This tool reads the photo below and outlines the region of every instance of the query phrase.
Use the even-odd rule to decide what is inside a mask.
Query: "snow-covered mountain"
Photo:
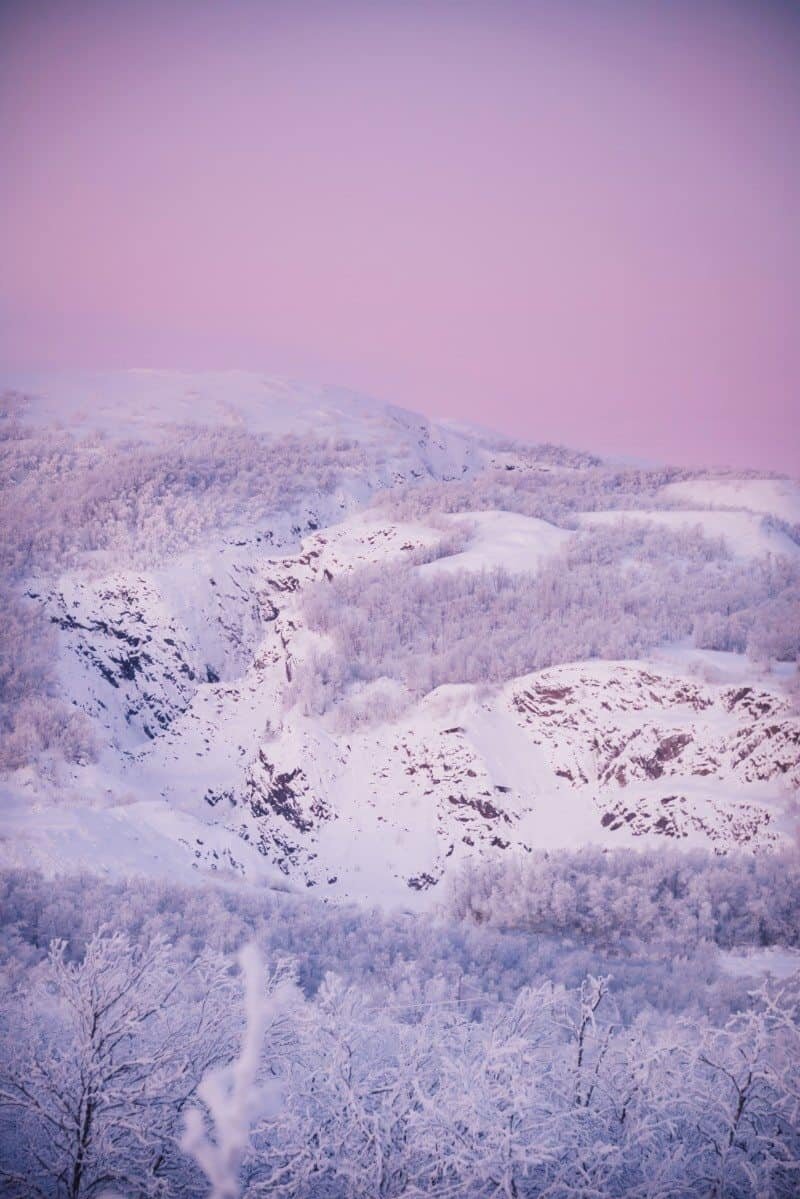
[[[186,546],[137,558],[111,542],[54,568],[38,564],[23,577],[26,596],[57,632],[56,689],[94,728],[99,752],[68,764],[47,755],[9,772],[1,784],[5,814],[4,862],[186,877],[222,870],[273,884],[313,888],[327,897],[426,906],[436,897],[438,883],[463,861],[560,846],[681,844],[769,851],[793,836],[800,775],[800,717],[786,686],[793,667],[672,640],[635,657],[610,653],[505,677],[415,689],[396,673],[368,679],[355,672],[332,704],[317,704],[305,685],[335,650],[335,635],[320,630],[309,617],[309,599],[356,572],[403,570],[428,583],[489,572],[536,577],[549,565],[556,586],[578,538],[643,525],[676,538],[706,537],[724,568],[796,570],[800,548],[793,523],[800,511],[800,490],[788,480],[735,477],[652,478],[630,507],[623,483],[603,482],[605,498],[556,521],[524,511],[532,495],[542,511],[553,495],[593,494],[595,459],[542,447],[517,446],[343,393],[240,374],[194,376],[135,371],[121,375],[11,379],[17,450],[11,487],[31,486],[19,448],[55,431],[95,456],[166,444],[180,457],[187,429],[204,428],[203,453],[231,429],[258,438],[320,439],[350,455],[320,487],[312,483],[258,510],[258,490],[224,509],[225,527],[201,526]],[[480,505],[497,497],[514,477],[516,509]],[[772,621],[787,620],[784,599]]]

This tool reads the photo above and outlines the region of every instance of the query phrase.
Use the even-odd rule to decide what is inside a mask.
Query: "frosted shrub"
[[[12,770],[30,763],[47,754],[72,762],[91,759],[96,754],[96,744],[90,723],[83,713],[59,699],[55,692],[54,662],[56,657],[56,638],[52,627],[33,601],[23,599],[10,588],[0,586],[0,740],[0,770]]]

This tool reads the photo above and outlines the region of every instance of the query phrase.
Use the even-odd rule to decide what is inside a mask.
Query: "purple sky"
[[[458,0],[150,2],[55,3],[6,0],[0,4],[0,160],[3,176],[0,233],[0,364],[7,367],[84,366],[248,367],[351,386],[408,406],[598,450],[687,462],[731,462],[800,472],[800,4],[752,3]]]

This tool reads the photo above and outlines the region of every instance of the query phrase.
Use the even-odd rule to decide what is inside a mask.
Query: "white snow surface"
[[[800,481],[778,478],[710,478],[687,480],[667,484],[660,490],[665,499],[682,501],[691,504],[751,511],[775,516],[791,523],[800,522]]]
[[[721,965],[725,972],[736,977],[757,977],[767,975],[779,981],[790,977],[800,970],[800,950],[776,946],[760,949],[753,949],[742,951],[727,951],[720,954]]]
[[[547,558],[558,552],[569,539],[571,533],[540,519],[506,511],[473,511],[453,514],[446,519],[466,523],[472,530],[467,548],[460,552],[424,565],[419,568],[422,574],[429,576],[439,573],[460,570],[477,571],[503,568],[511,572],[535,572]]]
[[[250,431],[277,434],[363,433],[391,413],[405,419],[411,415],[339,388],[301,384],[293,380],[244,371],[195,372],[137,369],[125,371],[16,372],[3,374],[3,385],[31,398],[27,418],[42,425],[87,431],[99,431],[111,437],[148,436],[168,423],[212,426],[245,425]]]

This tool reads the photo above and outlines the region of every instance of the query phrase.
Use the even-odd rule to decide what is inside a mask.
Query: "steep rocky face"
[[[198,683],[208,679],[214,668],[202,662],[185,629],[170,612],[153,582],[144,575],[119,574],[95,583],[72,578],[46,598],[45,611],[61,633],[63,677],[68,694],[107,732],[119,748],[128,748],[145,738],[154,739],[189,707]]]
[[[512,705],[540,745],[546,740],[553,750],[556,773],[578,787],[593,778],[602,786],[627,787],[637,782],[658,780],[676,775],[703,778],[731,779],[751,783],[784,779],[789,786],[800,786],[800,722],[785,695],[755,687],[716,687],[620,664],[611,677],[598,676],[597,670],[587,665],[542,672],[530,687],[513,692]]]

